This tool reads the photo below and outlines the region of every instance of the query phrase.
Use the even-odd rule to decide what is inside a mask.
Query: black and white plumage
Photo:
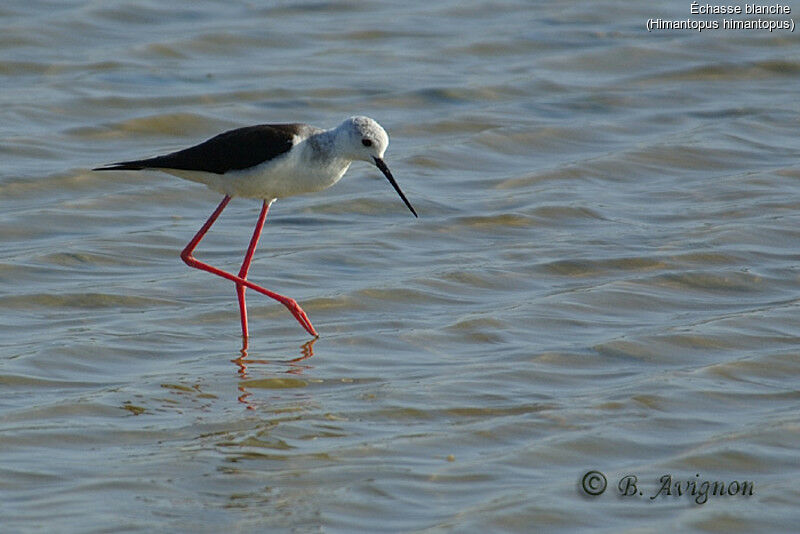
[[[212,273],[235,283],[244,342],[242,350],[247,349],[248,327],[245,290],[249,288],[276,300],[285,306],[309,334],[318,336],[307,315],[295,300],[253,283],[247,278],[252,259],[270,206],[275,199],[325,189],[340,180],[354,160],[373,162],[386,177],[411,212],[417,214],[399,187],[383,160],[389,137],[378,123],[367,117],[357,116],[345,120],[338,127],[326,130],[303,124],[258,125],[227,131],[193,147],[153,158],[119,162],[94,169],[103,171],[155,169],[206,185],[224,196],[217,208],[180,254],[186,265]],[[234,195],[262,199],[262,208],[244,259],[238,274],[227,272],[194,258],[194,251]]]
[[[375,164],[383,173],[412,213],[418,215],[399,187],[383,160],[389,139],[384,129],[375,121],[367,117],[357,116],[345,120],[338,127],[326,130],[299,123],[249,126],[224,132],[204,142],[186,149],[153,158],[120,162],[93,169],[102,171],[115,170],[159,170],[182,178],[201,183],[225,195],[257,198],[271,201],[278,198],[322,190],[338,182],[354,160],[362,160]]]

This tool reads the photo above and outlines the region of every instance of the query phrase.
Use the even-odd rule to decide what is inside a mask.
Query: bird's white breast
[[[270,200],[322,190],[335,184],[346,172],[351,162],[345,159],[333,156],[332,152],[326,151],[322,153],[311,147],[307,139],[296,138],[291,150],[273,159],[248,169],[230,171],[224,174],[217,174],[204,172],[173,170],[164,170],[179,177],[206,184],[210,189],[226,195]]]

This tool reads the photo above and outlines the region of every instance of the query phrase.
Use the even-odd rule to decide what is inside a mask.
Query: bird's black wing
[[[195,146],[168,154],[147,159],[127,161],[110,164],[92,170],[139,170],[153,168],[200,171],[218,174],[223,174],[229,171],[249,168],[279,156],[289,151],[293,145],[293,136],[298,133],[303,125],[299,124],[280,124],[268,125],[264,124],[235,129],[220,134]]]

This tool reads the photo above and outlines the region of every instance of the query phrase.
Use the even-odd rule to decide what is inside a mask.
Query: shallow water
[[[800,376],[800,183],[797,92],[800,46],[797,34],[784,31],[645,31],[647,18],[688,19],[689,2],[438,2],[434,3],[264,2],[48,2],[11,0],[0,6],[0,156],[0,513],[4,532],[300,531],[567,531],[789,531],[797,525]],[[299,300],[322,336],[313,343],[282,305],[248,292],[252,339],[243,361],[234,286],[181,264],[179,252],[219,202],[218,194],[160,173],[91,173],[98,164],[162,153],[204,140],[224,129],[262,122],[304,121],[329,128],[353,113],[373,116],[392,137],[386,160],[421,217],[415,221],[376,169],[356,163],[342,182],[321,194],[279,200],[272,208],[249,278]],[[258,213],[258,201],[235,198],[198,249],[198,258],[236,271]],[[666,495],[659,491],[665,474],[678,483],[751,481],[753,495]],[[605,473],[609,488],[596,498],[585,495],[580,482],[590,469]],[[641,496],[619,496],[618,482],[636,474]]]

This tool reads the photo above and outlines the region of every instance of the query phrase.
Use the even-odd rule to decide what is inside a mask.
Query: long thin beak
[[[414,216],[418,218],[418,216],[416,212],[410,203],[407,199],[397,183],[393,177],[389,169],[385,163],[381,158],[373,157],[376,165],[382,172],[397,192],[405,204],[407,206]]]

